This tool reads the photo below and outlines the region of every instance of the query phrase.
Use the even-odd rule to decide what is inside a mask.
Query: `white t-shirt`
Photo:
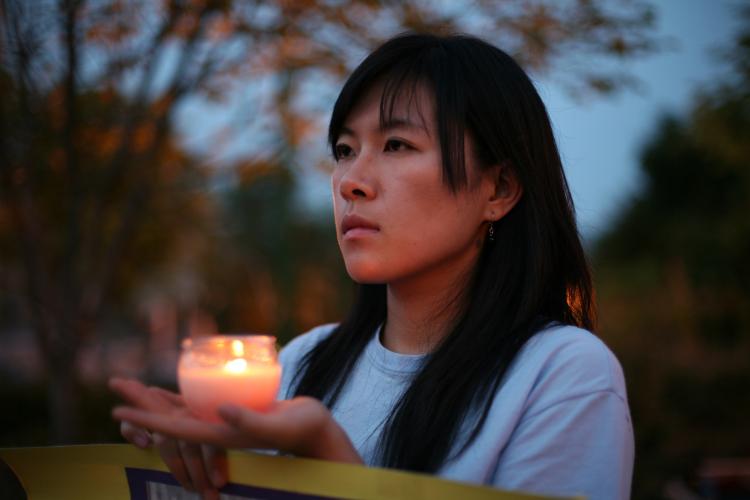
[[[629,499],[634,455],[633,435],[622,370],[616,358],[602,341],[588,331],[569,326],[553,326],[534,335],[519,352],[496,393],[488,416],[477,438],[458,456],[442,466],[437,475],[447,479],[494,486],[501,489],[551,495],[583,495],[592,500]],[[363,351],[332,411],[333,416],[346,432],[366,464],[374,465],[378,441],[389,413],[423,362],[424,355],[403,355],[386,350],[376,333]],[[279,354],[283,370],[280,397],[292,397],[290,385],[302,356],[333,331],[336,325],[322,325],[292,340]]]

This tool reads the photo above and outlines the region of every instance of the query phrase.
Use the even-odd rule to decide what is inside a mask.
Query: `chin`
[[[381,266],[370,263],[359,262],[357,263],[348,263],[347,261],[346,266],[347,272],[354,281],[361,284],[380,284],[386,282],[386,277]]]

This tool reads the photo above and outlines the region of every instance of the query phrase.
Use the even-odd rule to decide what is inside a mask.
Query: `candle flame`
[[[247,361],[242,358],[237,358],[227,362],[225,365],[225,371],[237,374],[245,371],[247,367]]]
[[[231,347],[232,353],[235,357],[239,358],[244,356],[244,346],[242,341],[240,340],[233,340],[231,343]]]

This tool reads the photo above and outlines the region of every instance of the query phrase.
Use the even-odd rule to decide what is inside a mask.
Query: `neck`
[[[386,348],[392,351],[404,354],[423,354],[433,351],[449,332],[465,305],[464,292],[469,283],[476,258],[441,269],[436,269],[427,275],[403,280],[396,283],[387,283],[387,320],[383,329],[381,341]]]

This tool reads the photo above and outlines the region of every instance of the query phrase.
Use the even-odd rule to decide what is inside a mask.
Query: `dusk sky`
[[[657,0],[659,33],[673,40],[675,47],[630,65],[632,72],[643,83],[643,90],[638,92],[627,91],[613,98],[598,98],[582,103],[572,101],[555,83],[540,81],[538,86],[552,119],[577,210],[581,232],[587,240],[594,238],[608,227],[620,207],[636,193],[640,185],[639,156],[642,147],[657,127],[660,118],[668,113],[680,116],[689,112],[696,92],[707,87],[727,73],[728,65],[716,52],[731,43],[738,27],[737,7],[742,3],[737,1],[679,0]]]
[[[535,81],[551,117],[576,206],[581,233],[586,241],[591,242],[606,229],[618,212],[638,191],[640,185],[639,156],[642,147],[656,128],[660,118],[666,114],[685,115],[690,109],[696,92],[707,87],[727,73],[728,65],[716,52],[731,43],[738,27],[737,9],[744,3],[739,0],[654,0],[657,11],[657,36],[669,42],[661,52],[622,66],[641,83],[639,90],[626,90],[614,96],[596,96],[576,101],[556,80],[562,75],[553,72],[548,76],[536,76]],[[189,147],[199,151],[218,151],[212,131],[231,121],[235,136],[208,160],[220,164],[247,154],[252,144],[262,144],[268,129],[254,120],[260,105],[250,89],[264,86],[262,81],[241,87],[224,107],[205,106],[198,103],[186,106],[179,121]],[[316,167],[315,157],[325,156],[325,127],[335,96],[326,94],[319,99],[328,107],[320,113],[320,132],[312,142],[311,150],[300,155],[300,199],[303,206],[324,216],[330,212],[329,176]]]

